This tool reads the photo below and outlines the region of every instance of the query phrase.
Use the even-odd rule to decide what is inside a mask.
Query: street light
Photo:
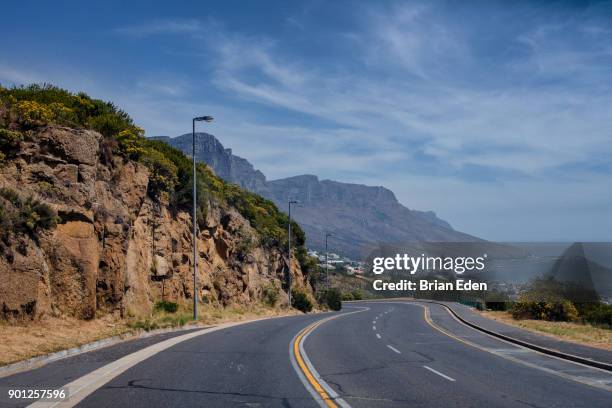
[[[198,121],[210,122],[213,120],[213,116],[202,116],[193,118],[192,123],[192,152],[193,174],[193,216],[192,220],[193,224],[193,319],[197,321],[198,315],[197,309],[198,303],[197,278],[197,220],[196,216],[197,196],[197,185],[196,166],[195,137],[195,122]]]
[[[328,238],[334,235],[331,233],[326,233],[325,237],[325,241],[326,261],[325,265],[326,273],[326,285],[328,290],[329,288],[329,282],[328,265],[329,267],[328,260]]]
[[[298,201],[294,200],[288,200],[288,214],[289,218],[288,229],[288,280],[287,278],[288,286],[288,297],[289,307],[291,307],[291,287],[292,283],[291,266],[291,204],[298,204]]]

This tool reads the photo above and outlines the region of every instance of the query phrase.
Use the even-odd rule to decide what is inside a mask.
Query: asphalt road
[[[320,375],[353,407],[612,407],[612,392],[600,389],[527,366],[463,343],[436,330],[425,321],[422,308],[417,305],[403,304],[369,304],[370,310],[333,321],[321,326],[308,340],[305,346],[306,351]],[[463,337],[495,350],[506,350],[511,346],[465,327],[465,332],[457,333]],[[612,376],[601,372],[601,377],[612,381]]]
[[[612,407],[612,374],[526,351],[462,326],[431,305],[431,324],[425,319],[423,307],[414,304],[373,302],[349,305],[340,313],[291,317],[254,322],[202,335],[179,343],[136,364],[96,390],[79,403],[78,407],[306,407],[329,406],[378,407]],[[0,379],[0,388],[26,386],[49,386],[63,383],[56,367],[43,367],[30,372]],[[28,405],[9,400],[3,395],[0,399],[0,406]],[[108,348],[106,355],[114,351]]]

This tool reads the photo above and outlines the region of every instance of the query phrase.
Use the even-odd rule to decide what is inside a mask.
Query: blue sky
[[[212,114],[217,120],[206,129],[273,179],[307,173],[335,180],[389,187],[406,207],[434,211],[458,229],[491,240],[612,241],[612,3],[532,2],[446,2],[267,1],[171,2],[40,2],[25,1],[4,3],[0,48],[0,83],[7,85],[44,81],[112,101],[130,113],[149,135],[177,135],[190,131],[190,118],[197,114]]]

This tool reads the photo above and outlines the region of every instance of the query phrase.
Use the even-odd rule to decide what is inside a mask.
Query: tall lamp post
[[[291,271],[291,205],[299,202],[295,200],[288,200],[288,214],[289,218],[288,229],[288,280],[287,278],[288,286],[288,297],[289,307],[291,307],[292,296],[291,293],[292,278]]]
[[[326,285],[328,290],[329,288],[329,276],[328,271],[329,267],[328,260],[328,238],[334,235],[331,233],[326,233],[325,238],[325,243],[326,261],[325,265],[326,275]]]
[[[197,208],[197,186],[196,163],[196,154],[195,147],[196,143],[195,128],[195,122],[198,121],[210,122],[214,119],[212,116],[202,116],[193,118],[192,123],[192,152],[193,174],[193,216],[192,220],[193,226],[193,319],[198,320],[198,302],[197,279],[197,220],[196,216]]]

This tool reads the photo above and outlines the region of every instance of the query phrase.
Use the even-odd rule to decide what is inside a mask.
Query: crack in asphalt
[[[360,396],[358,395],[352,395],[346,392],[339,383],[329,380],[325,377],[325,381],[330,384],[335,386],[337,388],[336,391],[339,395],[339,398],[348,399],[368,401],[377,402],[407,402],[412,400],[403,399],[381,398]]]
[[[405,359],[400,360],[402,361],[394,361],[386,363],[379,365],[370,366],[352,370],[339,372],[324,373],[320,373],[322,377],[333,376],[345,376],[356,375],[365,373],[369,371],[376,371],[389,368],[393,366],[398,366],[408,364],[420,364],[424,362],[420,360],[418,361],[409,361]],[[435,360],[431,359],[431,360],[427,362],[434,362]]]
[[[514,399],[514,401],[527,406],[534,408],[545,408],[547,407],[543,406],[531,403],[522,400],[516,399]]]
[[[427,359],[429,363],[434,362],[435,360],[434,358],[424,353],[414,350],[409,350],[409,351],[417,354],[422,356],[423,358]]]
[[[281,401],[284,406],[290,407],[291,405],[290,401],[293,400],[310,401],[313,397],[285,396],[275,396],[264,394],[253,393],[235,392],[212,391],[208,390],[199,390],[175,388],[160,387],[148,386],[140,384],[136,382],[151,380],[149,379],[136,379],[134,380],[130,380],[127,385],[115,386],[106,386],[102,388],[107,390],[124,389],[140,389],[147,390],[168,392],[189,393],[209,395],[244,397],[261,398],[271,400]],[[243,403],[247,401],[239,401]]]
[[[341,385],[335,381],[329,380],[326,377],[325,380],[328,384],[334,385],[336,388],[336,392],[340,395],[338,396],[342,397],[350,395],[346,393]]]

